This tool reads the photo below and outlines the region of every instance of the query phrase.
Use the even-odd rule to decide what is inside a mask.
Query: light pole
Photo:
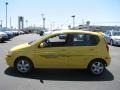
[[[46,20],[44,16],[44,14],[41,14],[43,22],[43,28],[45,31],[45,20]]]
[[[2,20],[0,20],[1,24],[0,26],[2,29]]]
[[[75,15],[71,16],[73,19],[73,29],[75,26]]]
[[[10,16],[10,30],[12,27],[12,21]]]
[[[47,19],[43,18],[43,27],[45,31],[45,20]]]
[[[7,27],[7,8],[8,2],[5,3],[6,7],[6,29]]]

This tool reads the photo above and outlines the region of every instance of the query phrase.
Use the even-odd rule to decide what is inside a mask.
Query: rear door
[[[89,61],[89,60],[93,59],[97,52],[96,51],[96,46],[98,42],[98,40],[97,36],[95,36],[87,34],[74,34],[73,43],[73,44],[68,51],[69,54],[68,61],[69,68],[85,68],[87,64]]]

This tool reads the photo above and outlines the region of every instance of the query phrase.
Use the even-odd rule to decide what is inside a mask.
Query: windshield
[[[33,41],[28,42],[28,44],[32,45],[37,42],[37,40],[33,40]]]
[[[115,32],[113,32],[113,36],[120,36],[120,30],[119,32],[117,31]]]
[[[34,40],[29,41],[28,44],[32,45],[36,43],[46,37],[46,36],[47,35],[43,36]]]

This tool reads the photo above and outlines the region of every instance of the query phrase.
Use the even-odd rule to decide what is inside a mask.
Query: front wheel
[[[26,73],[30,73],[33,69],[33,65],[31,61],[27,58],[23,57],[19,58],[18,58],[15,63],[15,67],[18,72],[25,74]]]
[[[102,61],[98,60],[94,60],[96,61],[93,61],[89,64],[88,69],[89,70],[91,74],[95,75],[99,75],[103,73],[105,69],[105,65]]]
[[[110,45],[113,46],[114,44],[113,40],[110,40]]]

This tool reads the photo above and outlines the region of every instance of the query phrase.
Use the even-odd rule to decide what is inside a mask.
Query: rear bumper
[[[107,58],[103,59],[105,60],[107,65],[105,66],[109,66],[109,65],[111,62],[111,58]]]

